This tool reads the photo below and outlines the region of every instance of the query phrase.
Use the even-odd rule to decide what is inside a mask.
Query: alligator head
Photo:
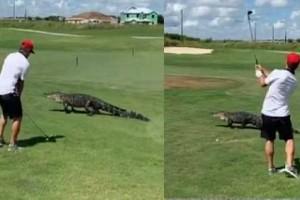
[[[46,95],[48,99],[52,100],[58,103],[62,103],[63,101],[63,97],[64,93],[60,92],[51,92],[46,94],[44,95]]]
[[[227,118],[227,113],[222,111],[222,112],[213,113],[213,115],[212,116],[216,118],[220,118],[218,119],[225,121],[223,120],[227,120],[228,116]]]

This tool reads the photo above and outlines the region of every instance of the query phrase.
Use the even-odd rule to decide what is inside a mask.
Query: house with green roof
[[[121,24],[127,24],[125,23],[132,24],[145,24],[154,25],[158,23],[158,13],[154,11],[147,8],[140,8],[132,7],[127,10],[128,11],[121,12],[120,21]]]

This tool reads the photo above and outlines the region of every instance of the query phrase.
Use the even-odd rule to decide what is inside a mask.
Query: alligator
[[[227,122],[227,126],[232,127],[233,127],[233,124],[240,124],[242,128],[244,128],[249,124],[254,126],[255,128],[260,129],[261,129],[262,125],[262,121],[260,116],[247,112],[226,112],[220,111],[222,112],[213,113],[213,117],[215,117]]]
[[[74,112],[76,111],[75,108],[84,108],[88,115],[91,116],[98,113],[103,112],[109,113],[114,116],[125,117],[142,120],[143,121],[150,121],[150,119],[146,117],[141,114],[118,107],[106,102],[99,98],[90,95],[77,93],[50,92],[52,93],[46,93],[48,99],[54,100],[54,101],[58,103],[62,103],[64,107],[64,111],[67,113]]]
[[[242,112],[244,111],[238,112],[226,112],[223,111],[219,112],[213,113],[213,117],[215,117],[227,122],[227,126],[233,128],[233,124],[240,124],[242,128],[244,128],[249,124],[253,126],[257,129],[261,129],[262,127],[262,120],[261,116],[252,113],[246,112]],[[293,132],[297,134],[299,134],[300,132],[299,130],[295,129],[293,129]]]

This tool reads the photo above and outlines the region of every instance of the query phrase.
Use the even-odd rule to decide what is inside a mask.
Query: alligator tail
[[[136,119],[144,121],[150,121],[150,119],[139,113],[137,113],[133,111],[127,111],[126,109],[115,106],[106,102],[102,101],[102,106],[101,110],[102,110],[111,114],[115,116],[124,117],[129,118]]]
[[[136,119],[144,121],[150,121],[150,119],[139,113],[137,113],[133,111],[124,111],[126,112],[122,112],[120,116],[122,117],[126,117],[134,119]]]

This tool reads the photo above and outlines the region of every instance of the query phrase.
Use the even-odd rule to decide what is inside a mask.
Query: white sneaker
[[[23,148],[18,146],[15,144],[9,144],[8,147],[8,151],[19,151],[23,149]]]
[[[274,167],[268,169],[268,174],[270,175],[274,175],[277,171],[278,170]]]
[[[293,166],[288,166],[290,167],[286,166],[284,167],[286,168],[284,168],[279,171],[280,173],[284,173],[288,174],[288,175],[293,177],[297,179],[298,179],[298,170]]]

